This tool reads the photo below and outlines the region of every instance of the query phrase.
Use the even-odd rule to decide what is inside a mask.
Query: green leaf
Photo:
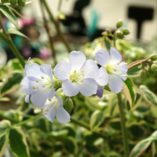
[[[7,137],[4,133],[4,135],[0,136],[0,156],[4,155],[2,154],[4,149],[7,142]]]
[[[4,134],[5,134],[5,132],[11,125],[10,121],[6,120],[2,120],[0,123],[0,136]]]
[[[111,43],[110,38],[109,40],[106,36],[104,39],[105,45],[108,51],[109,49],[110,51],[111,45]]]
[[[29,38],[22,33],[14,28],[10,28],[9,30],[8,28],[8,33],[20,36],[26,38],[27,39]]]
[[[128,71],[128,75],[135,75],[139,74],[139,73],[141,70],[141,65],[139,65],[131,67]]]
[[[103,111],[96,110],[92,115],[90,121],[90,125],[91,129],[95,129],[99,127],[103,122],[105,117],[105,115]]]
[[[6,5],[0,5],[0,12],[6,17],[16,26],[17,25],[16,20],[16,18],[14,14],[10,8]]]
[[[8,42],[8,38],[7,40],[3,32],[0,32],[0,38],[7,42]]]
[[[1,3],[9,3],[11,1],[9,0],[1,0]]]
[[[3,156],[3,152],[8,141],[8,137],[7,139],[8,135],[8,129],[9,129],[11,125],[10,121],[6,120],[2,120],[0,123],[0,156]]]
[[[26,139],[24,135],[21,131],[20,129],[16,128],[12,129],[11,128],[9,135],[9,141],[12,152],[14,153],[19,157],[29,157],[29,153],[28,148],[26,141]]]
[[[8,110],[10,111],[4,112],[3,116],[4,114],[4,118],[5,116],[7,120],[8,118],[11,122],[16,123],[21,121],[21,117],[22,113],[18,110],[10,110],[12,109]]]
[[[25,6],[25,0],[18,0],[18,5],[23,6]]]
[[[124,94],[131,107],[134,105],[136,99],[136,95],[133,86],[134,88],[134,86],[131,80],[129,79],[128,78],[125,82],[124,91],[123,89],[124,93]]]
[[[17,59],[13,59],[8,62],[8,68],[13,69],[13,71],[17,72],[21,72],[23,69],[23,68],[18,59],[16,58]]]
[[[141,85],[140,88],[140,93],[143,98],[148,102],[151,104],[156,105],[157,107],[157,96],[145,86],[143,85]]]
[[[98,154],[99,153],[101,148],[95,145],[95,141],[96,142],[99,137],[100,139],[100,136],[98,134],[94,133],[90,133],[85,135],[85,140],[84,138],[85,142],[84,140],[85,144],[85,147],[89,152],[93,154],[94,157],[94,154]]]
[[[157,140],[157,131],[155,131],[151,136],[141,141],[135,146],[131,152],[129,157],[140,157],[144,152],[150,145],[151,143]]]
[[[64,141],[64,145],[68,152],[73,153],[71,154],[75,154],[76,150],[76,144],[75,140],[71,137],[69,138],[65,138]]]
[[[18,0],[10,0],[11,5],[16,6],[18,4]]]
[[[1,92],[2,94],[8,91],[9,90],[15,85],[19,83],[20,83],[20,82],[22,79],[22,74],[18,73],[14,73],[12,77],[10,77],[7,81],[2,87]]]
[[[73,103],[72,99],[68,97],[69,98],[65,98],[64,103],[64,108],[70,113],[72,111],[73,107]]]

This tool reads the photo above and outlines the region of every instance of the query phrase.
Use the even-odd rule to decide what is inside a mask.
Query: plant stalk
[[[118,99],[118,105],[120,114],[121,124],[121,128],[123,141],[124,151],[124,157],[128,157],[129,151],[128,146],[128,142],[127,131],[125,123],[125,113],[123,104],[121,96],[121,94],[119,94],[117,95]]]
[[[28,122],[37,120],[38,119],[42,117],[42,114],[38,114],[34,116],[32,116],[29,118],[18,123],[13,126],[17,126],[15,127],[20,126],[21,126],[28,123]]]
[[[71,118],[71,122],[84,128],[88,130],[90,130],[90,127],[84,123],[81,123],[83,122],[76,120],[78,119]]]
[[[60,25],[58,21],[56,20],[55,19],[48,5],[46,0],[41,0],[41,1],[43,4],[50,18],[50,19],[54,25],[56,29],[58,35],[61,40],[65,46],[68,52],[72,51],[71,50],[70,46],[69,45],[62,34],[62,33],[60,29]]]
[[[54,60],[54,64],[56,64],[57,63],[56,58],[56,53],[54,45],[52,38],[51,34],[50,36],[50,31],[48,26],[47,23],[46,17],[42,3],[42,1],[39,1],[41,11],[44,25],[46,32],[48,37],[51,50],[53,59]]]
[[[15,56],[15,58],[16,56],[23,67],[24,67],[25,63],[23,56],[21,55],[19,51],[15,46],[9,33],[7,33],[7,32],[4,28],[2,23],[2,19],[0,15],[0,26],[4,34],[4,37],[5,39],[8,43],[8,45],[12,51]]]

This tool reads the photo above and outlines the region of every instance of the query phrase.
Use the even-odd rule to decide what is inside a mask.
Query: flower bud
[[[157,71],[157,64],[152,64],[151,69],[153,71]]]
[[[63,100],[64,108],[70,113],[72,111],[73,107],[73,102],[71,98],[65,98],[64,102]]]
[[[123,22],[121,20],[117,22],[116,26],[117,28],[121,28],[123,26]]]
[[[119,30],[117,30],[116,33],[117,38],[121,39],[125,38],[124,37],[123,33]]]
[[[124,35],[128,35],[130,33],[128,29],[124,29],[122,30],[123,34]]]

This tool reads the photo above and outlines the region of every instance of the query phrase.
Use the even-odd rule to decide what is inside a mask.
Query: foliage
[[[122,139],[121,122],[118,104],[120,102],[117,98],[117,95],[109,91],[106,86],[102,97],[95,96],[85,97],[80,94],[74,97],[65,97],[61,91],[59,91],[63,99],[65,109],[71,114],[71,121],[65,125],[59,124],[56,120],[52,123],[42,116],[41,115],[39,110],[35,109],[31,103],[26,103],[24,99],[25,94],[21,92],[20,85],[23,75],[23,63],[17,54],[17,58],[9,61],[5,66],[0,69],[0,107],[3,108],[0,112],[0,156],[8,152],[18,157],[52,157],[77,157],[89,156],[92,157],[122,157],[124,154],[124,148]],[[115,47],[122,53],[123,57],[128,63],[129,70],[128,73],[128,78],[125,82],[125,86],[121,94],[121,101],[125,116],[125,124],[127,131],[127,140],[129,148],[129,157],[144,157],[157,156],[157,120],[157,94],[156,96],[157,88],[156,76],[157,68],[157,56],[150,52],[148,55],[147,51],[124,40],[124,37],[129,33],[128,30],[123,27],[123,23],[121,21],[117,23],[115,32],[108,31],[103,33],[102,37],[83,47],[84,51],[92,58],[95,54],[94,50],[98,46],[107,49],[111,47]],[[17,1],[9,0],[0,3],[0,12],[12,22],[16,22],[15,17],[15,13],[13,9],[14,5],[18,5],[23,6],[24,1]],[[31,59],[40,64],[43,62],[39,59]],[[1,32],[0,37],[5,38],[8,42],[8,38]],[[61,86],[59,80],[56,85],[56,89]],[[18,31],[16,34],[21,35]],[[8,30],[5,31],[9,34]],[[90,53],[92,50],[93,54]]]

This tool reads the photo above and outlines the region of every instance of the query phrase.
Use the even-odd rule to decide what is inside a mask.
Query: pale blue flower
[[[61,98],[57,96],[55,96],[53,97],[49,99],[48,98],[44,106],[43,107],[43,113],[46,118],[50,121],[53,122],[55,117],[56,117],[59,122],[62,123],[66,123],[70,121],[70,117],[69,113],[65,110],[63,106],[63,102]]]
[[[99,74],[97,78],[97,82],[100,86],[104,86],[108,84],[109,84],[109,87],[113,92],[118,93],[123,89],[124,82],[127,78],[127,73],[128,69],[127,65],[123,60],[122,62],[122,58],[121,54],[116,50],[117,49],[111,48],[109,52],[105,51],[103,50],[105,49],[100,49],[96,54],[96,59],[99,65],[101,66],[99,70]]]
[[[27,95],[25,99],[26,102],[28,102],[31,100],[32,103],[38,107],[42,107],[45,103],[47,99],[53,97],[55,94],[55,90],[54,92],[52,73],[51,65],[43,64],[44,65],[39,65],[35,63],[27,63],[25,67],[24,77],[21,83],[22,88]]]
[[[73,51],[70,53],[69,60],[70,61],[65,61],[58,64],[56,66],[54,70],[55,75],[58,79],[62,81],[62,88],[65,95],[70,96],[74,96],[78,94],[79,92],[85,96],[90,96],[94,94],[96,94],[97,88],[97,84],[95,80],[95,79],[97,76],[98,71],[98,67],[94,61],[92,60],[86,60],[86,59],[85,55],[81,52],[77,51]]]

